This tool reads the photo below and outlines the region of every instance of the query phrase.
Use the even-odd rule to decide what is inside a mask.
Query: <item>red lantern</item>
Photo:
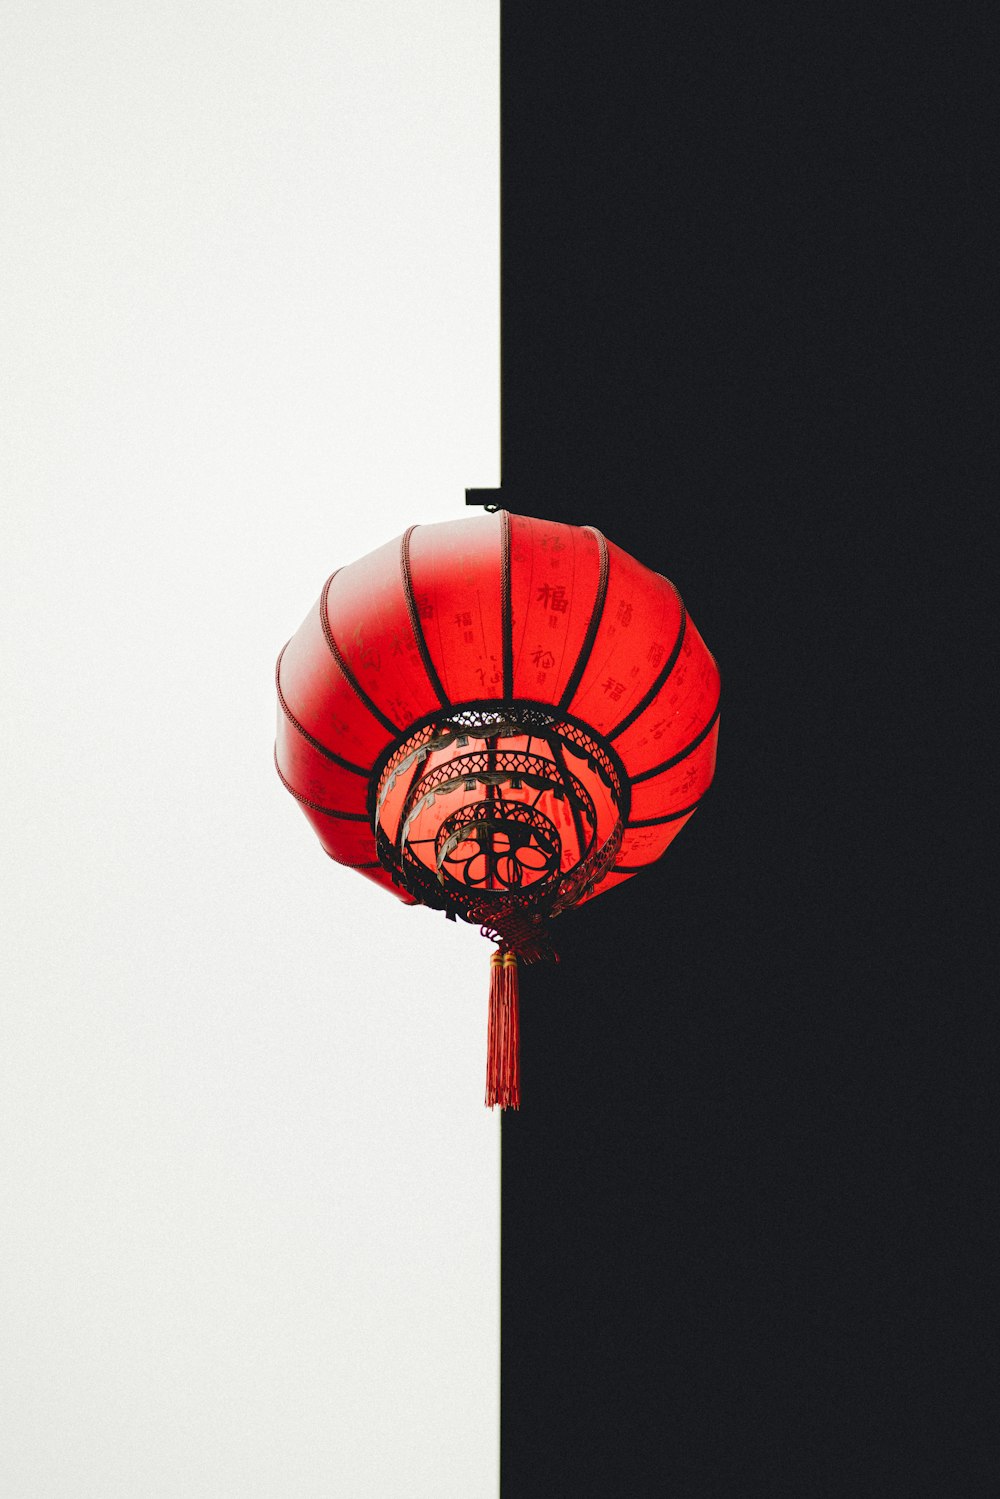
[[[492,963],[487,1104],[519,1106],[517,961],[552,956],[549,923],[561,912],[625,881],[658,860],[695,810],[714,773],[719,714],[719,672],[672,584],[609,542],[598,531],[503,512],[417,528],[335,573],[278,660],[277,770],[332,857],[411,903],[422,903],[474,923],[499,946]]]

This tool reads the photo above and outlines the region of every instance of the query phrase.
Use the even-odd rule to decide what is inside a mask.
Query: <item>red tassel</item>
[[[495,951],[491,956],[491,974],[489,1008],[486,1106],[518,1109],[520,1102],[519,1077],[519,1001],[517,963],[515,953]]]

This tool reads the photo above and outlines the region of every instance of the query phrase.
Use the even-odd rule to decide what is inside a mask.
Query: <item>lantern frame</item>
[[[509,922],[528,915],[549,918],[582,900],[613,867],[628,821],[632,795],[627,770],[611,743],[584,722],[553,704],[533,699],[477,699],[423,715],[385,749],[373,765],[368,788],[368,814],[380,863],[394,881],[420,903],[501,932]],[[393,839],[380,820],[386,794],[401,774],[418,771],[431,749],[463,748],[462,739],[496,741],[496,748],[474,751],[475,758],[514,755],[529,759],[531,752],[503,750],[501,741],[518,737],[537,739],[552,749],[550,784],[574,803],[590,801],[589,794],[566,763],[566,754],[586,761],[609,793],[616,817],[610,833],[598,841],[596,812],[589,808],[594,831],[580,860],[541,889],[536,881],[523,890],[461,891],[435,877],[405,846],[404,815],[398,819],[399,834]],[[531,770],[506,766],[491,770],[488,764],[475,773],[481,784],[489,784],[494,778],[527,777]],[[421,788],[416,772],[403,809]]]

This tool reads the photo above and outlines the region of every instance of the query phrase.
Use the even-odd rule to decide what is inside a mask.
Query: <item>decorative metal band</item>
[[[290,710],[284,698],[280,682],[280,667],[283,656],[287,647],[287,642],[278,657],[275,672],[275,678],[278,701],[284,715],[301,737],[325,757],[340,768],[366,778],[370,775],[371,767],[363,767],[349,761],[335,753],[308,732]]]
[[[367,814],[341,811],[325,807],[301,794],[290,784],[280,768],[275,750],[274,758],[276,771],[283,785],[298,802],[316,812],[332,818],[340,820],[367,823],[368,819]]]
[[[386,746],[373,767],[369,784],[369,810],[374,827],[386,795],[398,778],[414,761],[463,737],[547,737],[548,733],[557,734],[565,750],[587,762],[613,794],[623,819],[627,818],[632,792],[625,768],[613,747],[579,720],[537,700],[478,700],[456,706],[445,714],[426,715],[413,723],[405,734]]]
[[[330,626],[328,616],[327,603],[330,587],[338,572],[334,572],[324,586],[320,601],[320,617],[325,640],[336,663],[352,691],[373,716],[393,735],[400,733],[400,727],[387,717],[377,706],[360,685],[335,642]]]
[[[417,528],[415,525],[408,528],[401,538],[400,561],[402,578],[407,609],[415,641],[428,679],[441,704],[446,704],[446,696],[435,666],[432,660],[420,620],[413,589],[410,562],[410,537]]]
[[[574,668],[559,705],[561,710],[568,709],[576,692],[592,651],[603,613],[606,597],[609,569],[609,558],[606,540],[601,532],[593,527],[588,526],[583,528],[595,536],[598,543],[600,561],[598,587],[586,635]]]
[[[721,696],[713,713],[704,728],[685,748],[672,757],[658,765],[631,778],[634,785],[655,777],[678,764],[696,749],[708,736],[715,724],[719,716],[721,705]]]
[[[500,513],[501,519],[501,574],[502,668],[502,690],[505,699],[513,696],[513,659],[511,581],[511,559],[510,555],[511,535],[510,514],[503,509]]]
[[[544,756],[518,750],[489,749],[471,751],[439,764],[420,780],[419,793],[422,799],[430,793],[457,789],[460,782],[471,778],[485,786],[499,786],[509,783],[511,779],[523,781],[534,789],[571,790],[579,799],[590,821],[594,823],[595,817],[592,799],[583,784],[564,767]],[[408,802],[403,815],[412,809],[412,802]],[[552,774],[554,770],[560,775],[558,781]]]
[[[452,734],[437,735],[433,727],[428,726],[409,737],[395,748],[377,776],[374,771],[369,786],[369,807],[373,826],[377,824],[385,800],[400,777],[413,767],[411,783],[418,778],[420,767],[432,750],[445,747],[459,736]]]
[[[624,833],[624,825],[620,820],[608,840],[602,846],[594,848],[587,857],[572,871],[561,885],[553,915],[576,904],[584,897],[591,892],[613,864],[619,852]]]
[[[405,842],[410,823],[435,795],[457,789],[465,783],[475,782],[486,787],[499,787],[519,780],[538,790],[553,790],[558,798],[565,790],[572,809],[575,798],[577,805],[575,814],[581,855],[590,848],[597,825],[597,815],[593,801],[583,784],[569,772],[564,763],[516,750],[487,750],[468,753],[436,766],[424,776],[419,775],[421,760],[415,755],[415,771],[400,816],[400,841]],[[585,815],[592,831],[589,839],[583,832],[582,820]],[[554,770],[561,780],[553,778]]]
[[[682,648],[686,632],[687,614],[683,601],[679,600],[681,608],[679,631],[673,648],[664,666],[651,687],[639,702],[609,734],[608,738],[612,741],[629,728],[655,699],[667,681],[675,666]]]
[[[700,800],[683,809],[656,817],[632,820],[627,825],[628,830],[656,826],[679,820],[694,812],[700,804]]]
[[[448,711],[447,723],[454,726],[461,733],[475,734],[479,737],[513,737],[521,733],[530,734],[544,734],[554,721],[553,708],[509,702],[496,703],[480,708],[472,708]]]
[[[585,758],[601,779],[612,791],[618,803],[624,806],[625,800],[630,798],[630,783],[621,763],[609,744],[600,740],[593,730],[583,729],[576,721],[562,716],[553,723],[553,730],[558,734],[563,745],[579,758]]]

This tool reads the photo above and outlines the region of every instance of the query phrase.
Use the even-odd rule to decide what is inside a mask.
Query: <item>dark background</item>
[[[808,7],[694,8],[503,3],[503,496],[508,509],[592,525],[675,582],[723,672],[723,713],[716,784],[659,866],[556,924],[561,963],[522,975],[522,1111],[503,1118],[502,1483],[503,1496],[994,1495],[997,1491],[995,1340],[987,1321],[995,1196],[987,1142],[997,1060],[986,1025],[996,985],[979,834],[993,803],[988,732],[995,657],[985,547],[996,482],[986,418],[983,213],[995,188],[986,178],[977,75],[987,38],[970,11],[820,15]]]

